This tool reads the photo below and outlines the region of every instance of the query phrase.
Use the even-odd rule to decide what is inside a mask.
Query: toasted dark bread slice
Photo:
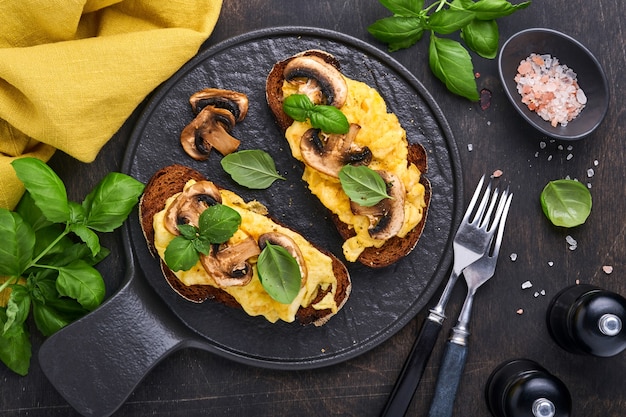
[[[427,157],[426,152],[422,145],[415,143],[410,143],[408,149],[408,164],[414,164],[421,171],[420,182],[425,188],[425,207],[421,221],[403,238],[393,237],[385,242],[383,246],[379,248],[371,247],[364,250],[358,258],[359,262],[369,267],[379,268],[391,265],[409,254],[415,247],[423,231],[430,203],[431,193],[431,184],[423,174],[427,171]],[[284,134],[294,121],[283,110],[283,95],[282,88],[284,81],[283,71],[288,62],[295,57],[312,55],[319,57],[336,68],[340,71],[340,62],[332,55],[322,50],[307,50],[286,59],[275,64],[268,75],[266,82],[266,96],[268,105],[274,116],[276,124]],[[340,221],[335,214],[331,213],[331,218],[342,238],[346,240],[355,235],[354,230],[348,225]]]
[[[207,179],[200,173],[183,165],[174,164],[161,169],[153,175],[146,186],[139,205],[139,215],[142,229],[149,248],[154,257],[159,257],[154,244],[154,232],[153,221],[154,215],[164,208],[168,198],[182,191],[186,183],[191,179],[198,181]],[[236,308],[242,307],[229,293],[210,285],[186,285],[178,279],[174,273],[167,266],[163,260],[159,258],[163,274],[171,288],[184,298],[195,303],[201,303],[207,300],[212,300]],[[332,258],[333,273],[337,280],[337,290],[335,296],[335,300],[339,309],[345,304],[351,291],[351,282],[349,274],[345,266],[339,259],[329,252],[316,246],[319,251]],[[313,324],[318,326],[327,322],[335,314],[329,309],[317,310],[310,306],[300,308],[296,315],[297,320],[303,324]],[[319,302],[327,293],[320,291],[316,298],[311,304]]]

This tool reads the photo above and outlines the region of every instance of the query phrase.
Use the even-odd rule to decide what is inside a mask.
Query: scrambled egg
[[[394,173],[404,183],[406,191],[404,210],[405,214],[404,224],[397,236],[402,238],[421,221],[425,205],[425,189],[419,182],[421,173],[414,164],[407,165],[408,145],[405,131],[400,124],[395,114],[387,112],[386,104],[378,92],[364,83],[346,78],[348,89],[348,98],[341,110],[346,116],[349,122],[359,124],[361,128],[354,142],[362,147],[367,146],[372,152],[373,157],[369,167],[375,170],[384,170]],[[354,262],[366,247],[381,247],[386,241],[371,238],[368,231],[370,224],[366,216],[353,214],[350,208],[350,200],[342,189],[338,178],[334,178],[305,165],[303,177],[313,194],[344,223],[353,228],[357,234],[343,243],[344,255],[348,261]],[[299,122],[295,121],[287,130],[285,135],[290,145],[294,157],[304,163],[300,150],[300,139],[311,126],[309,122]],[[285,97],[295,92],[289,84],[285,83],[283,90]]]
[[[338,309],[334,299],[338,283],[333,273],[331,258],[319,251],[298,233],[277,224],[266,216],[267,212],[265,206],[255,201],[247,203],[235,193],[221,189],[222,203],[238,211],[242,218],[241,227],[229,241],[235,243],[248,235],[258,241],[259,236],[268,232],[280,232],[292,238],[299,247],[305,260],[308,273],[306,281],[299,293],[291,304],[283,304],[276,301],[267,294],[259,280],[256,265],[256,259],[250,259],[254,273],[251,282],[244,286],[221,288],[237,300],[247,314],[254,316],[261,315],[273,323],[280,319],[286,322],[293,322],[299,307],[309,307],[320,291],[330,290],[322,300],[311,306],[318,310],[330,309],[334,314]],[[168,201],[165,208],[154,216],[155,246],[162,259],[168,244],[175,236],[168,232],[164,226],[166,210],[176,196],[172,196]],[[176,276],[187,285],[216,285],[199,262],[188,271],[175,272]],[[193,184],[193,179],[187,185]]]

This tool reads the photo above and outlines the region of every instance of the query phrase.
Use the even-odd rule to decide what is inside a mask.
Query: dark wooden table
[[[573,355],[562,350],[549,338],[543,318],[550,299],[559,290],[575,282],[590,283],[626,296],[626,145],[626,98],[621,90],[626,84],[626,52],[624,48],[626,3],[621,0],[584,1],[580,0],[537,1],[525,10],[499,21],[501,43],[514,32],[530,27],[549,27],[571,34],[594,52],[606,71],[611,89],[610,109],[604,122],[591,137],[572,143],[559,143],[544,137],[528,127],[508,103],[498,79],[496,61],[475,59],[479,88],[491,89],[493,96],[488,110],[449,93],[427,68],[427,41],[392,55],[421,80],[440,105],[454,133],[460,153],[466,200],[480,175],[501,169],[515,196],[496,277],[478,292],[474,312],[469,355],[455,407],[457,417],[489,416],[483,396],[484,385],[491,371],[504,360],[523,357],[535,360],[563,380],[573,395],[573,415],[581,417],[618,417],[626,414],[626,354],[602,359]],[[126,416],[376,416],[380,413],[425,315],[424,311],[388,341],[350,361],[322,369],[301,371],[276,371],[245,366],[203,351],[188,349],[174,353],[154,368],[115,415]],[[227,0],[208,46],[254,29],[290,25],[303,25],[335,30],[359,38],[385,51],[386,47],[368,34],[367,25],[389,14],[376,0],[310,1],[278,0]],[[44,376],[35,357],[43,338],[34,333],[34,354],[29,375],[21,378],[0,366],[0,416],[71,416],[76,414]],[[551,226],[541,212],[538,195],[548,181],[569,176],[591,184],[593,211],[585,225],[567,231]],[[58,152],[50,163],[66,182],[71,197],[78,200],[109,171],[119,170],[128,136],[140,108],[90,164],[82,164]],[[455,320],[450,318],[446,323],[408,415],[425,416],[433,392],[439,361],[448,330]],[[104,243],[113,253],[101,266],[111,295],[122,281],[124,258],[118,233],[105,238]],[[463,283],[455,288],[449,307],[450,316],[456,316],[465,293]],[[570,234],[578,243],[576,250],[569,250],[565,237]],[[521,290],[522,282],[532,280],[533,289]],[[605,264],[614,267],[611,275],[602,271]],[[587,173],[591,167],[595,173],[591,178]],[[546,295],[534,295],[543,289]]]

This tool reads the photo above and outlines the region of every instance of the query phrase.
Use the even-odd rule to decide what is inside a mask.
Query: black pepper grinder
[[[624,326],[626,322],[626,299],[618,294],[587,284],[569,286],[560,291],[552,300],[549,305],[546,316],[548,329],[555,342],[564,349],[572,353],[585,354],[601,357],[608,357],[616,355],[626,349],[626,330]]]
[[[571,410],[571,395],[563,382],[534,361],[526,359],[515,359],[501,364],[493,371],[488,380],[485,389],[485,396],[489,410],[494,417],[569,417]]]

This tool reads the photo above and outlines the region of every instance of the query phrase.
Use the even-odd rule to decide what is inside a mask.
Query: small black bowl
[[[521,31],[510,37],[503,45],[498,58],[498,66],[500,78],[508,97],[515,108],[531,125],[544,134],[550,137],[563,140],[576,140],[584,138],[590,134],[600,125],[608,110],[609,94],[607,78],[599,62],[589,50],[579,42],[566,34],[548,28],[534,28]],[[559,60],[560,64],[566,65],[576,73],[579,86],[584,92],[588,100],[586,105],[577,117],[565,126],[558,125],[554,127],[522,103],[515,78],[519,64],[532,53],[540,54],[548,54]]]

